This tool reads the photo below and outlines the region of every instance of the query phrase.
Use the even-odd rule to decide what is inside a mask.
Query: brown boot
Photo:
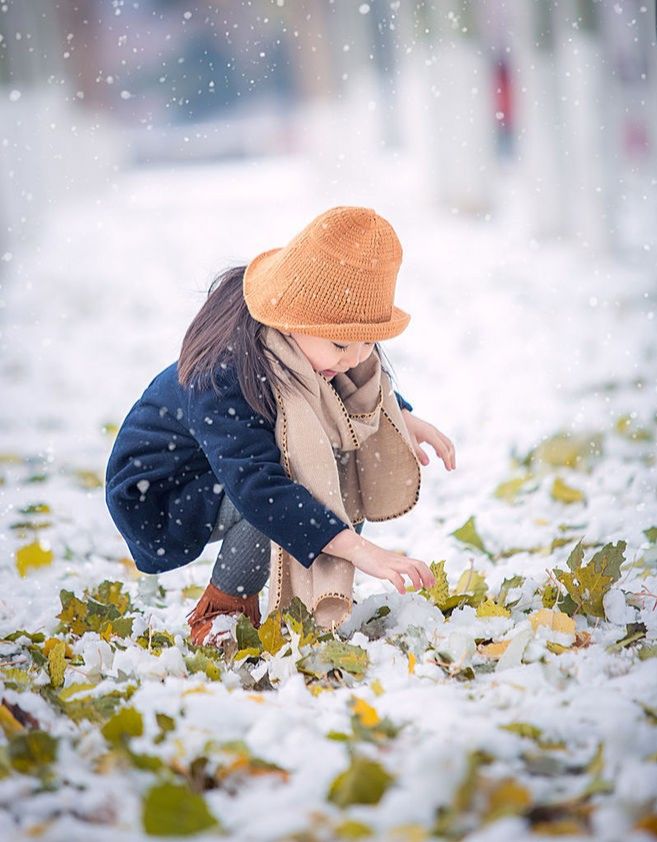
[[[260,625],[261,615],[260,615],[258,594],[256,593],[243,597],[229,594],[209,583],[194,609],[186,615],[190,629],[190,637],[195,645],[202,645],[212,626],[213,618],[221,614],[245,614],[256,628]]]

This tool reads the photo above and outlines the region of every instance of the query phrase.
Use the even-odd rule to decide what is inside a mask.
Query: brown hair
[[[187,387],[191,384],[204,388],[211,387],[220,395],[221,388],[215,376],[217,368],[226,369],[233,365],[243,396],[253,410],[273,423],[276,417],[276,404],[271,385],[285,389],[285,385],[275,373],[264,350],[261,333],[264,325],[253,318],[249,312],[243,294],[243,278],[246,265],[228,268],[216,275],[208,290],[207,299],[188,327],[183,340],[178,362],[178,377],[180,385]],[[374,347],[387,374],[393,379],[391,368],[378,343]]]

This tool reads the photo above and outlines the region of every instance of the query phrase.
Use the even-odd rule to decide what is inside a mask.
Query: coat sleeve
[[[410,412],[412,412],[413,408],[411,404],[406,401],[405,399],[399,392],[395,391],[395,395],[398,403],[401,409],[406,409]]]
[[[215,475],[233,504],[243,517],[262,533],[280,545],[303,565],[309,567],[325,545],[342,530],[350,527],[338,515],[314,497],[305,486],[290,479],[280,462],[280,451],[276,443],[273,426],[262,416],[254,412],[244,398],[235,377],[220,394],[210,388],[199,390],[191,386],[186,390],[188,418],[191,433],[199,443]]]

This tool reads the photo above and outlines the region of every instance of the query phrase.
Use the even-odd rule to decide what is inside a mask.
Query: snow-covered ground
[[[528,234],[520,202],[495,219],[474,223],[457,214],[418,206],[410,168],[400,159],[378,161],[348,190],[318,177],[304,160],[252,161],[213,167],[138,171],[118,176],[105,195],[54,210],[30,252],[5,256],[0,373],[0,537],[4,561],[0,573],[1,724],[6,738],[0,757],[0,833],[4,838],[141,839],[155,814],[181,832],[176,794],[200,826],[216,818],[231,839],[250,840],[368,838],[419,841],[434,832],[478,842],[515,842],[557,832],[604,840],[648,840],[657,825],[657,482],[657,341],[654,275],[559,243],[536,243]],[[298,670],[296,662],[321,644],[300,645],[293,627],[278,654],[204,662],[189,645],[185,618],[210,575],[216,543],[185,568],[155,577],[138,574],[105,508],[102,482],[115,428],[156,373],[176,359],[186,326],[200,306],[214,273],[288,239],[318,212],[337,204],[367,204],[393,222],[405,250],[396,299],[413,317],[407,332],[386,344],[403,396],[455,442],[457,470],[449,473],[436,457],[424,470],[420,502],[400,520],[365,527],[368,538],[428,562],[443,560],[451,587],[473,565],[495,599],[504,580],[518,575],[506,596],[510,616],[481,616],[466,603],[444,613],[418,593],[399,595],[389,583],[357,573],[354,611],[339,636],[368,653],[366,671],[320,680]],[[574,627],[558,632],[539,622],[549,570],[561,569],[580,538],[586,561],[606,543],[626,541],[621,577],[605,586],[604,618],[577,612]],[[101,639],[96,631],[59,630],[60,590],[82,595],[105,580],[122,581],[134,607],[132,634]],[[594,438],[598,447],[575,467],[554,456],[531,462],[532,474],[510,499],[494,495],[500,483],[523,476],[523,457],[558,433]],[[143,717],[123,743],[99,729],[123,704]],[[131,687],[117,706],[98,704],[71,719],[63,705]],[[450,534],[473,516],[487,554]],[[173,635],[161,650],[135,642],[148,629]],[[557,477],[584,497],[566,504],[551,495]],[[42,730],[56,738],[52,763],[37,755],[45,751]],[[144,768],[137,755],[161,757],[160,768]],[[361,803],[353,778],[379,803]],[[19,628],[45,637],[5,639]],[[334,778],[350,768],[350,776],[328,796]],[[234,635],[235,619],[215,624]],[[366,623],[384,605],[390,613]],[[190,789],[157,789],[164,782]],[[609,649],[629,634],[636,639]]]

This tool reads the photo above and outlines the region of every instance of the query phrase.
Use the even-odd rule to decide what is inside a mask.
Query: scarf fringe
[[[209,583],[197,604],[186,616],[190,627],[190,636],[195,645],[202,645],[211,629],[214,617],[223,614],[245,614],[255,627],[259,627],[261,620],[259,605],[259,594],[255,593],[244,597],[227,594],[213,584]]]

